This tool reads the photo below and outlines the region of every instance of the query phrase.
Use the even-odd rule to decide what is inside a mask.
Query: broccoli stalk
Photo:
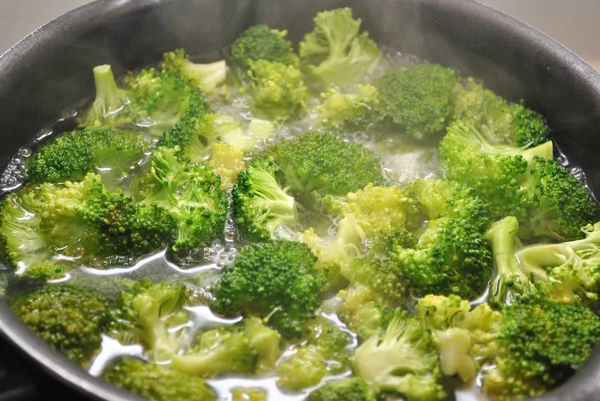
[[[125,91],[119,88],[116,84],[112,69],[110,65],[101,65],[94,67],[93,71],[96,89],[96,96],[91,107],[84,116],[83,123],[87,125],[100,126],[106,123],[105,119],[110,119],[113,115],[117,113],[130,102]]]
[[[212,94],[219,86],[225,82],[227,73],[227,68],[225,60],[216,61],[211,63],[203,64],[194,63],[189,60],[189,55],[187,55],[183,49],[179,49],[172,52],[165,53],[163,56],[162,70],[176,73],[189,80],[195,85],[201,89],[207,94]]]

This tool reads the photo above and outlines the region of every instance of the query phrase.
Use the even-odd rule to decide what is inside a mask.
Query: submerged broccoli
[[[329,382],[310,393],[306,400],[311,401],[374,401],[377,399],[374,391],[362,378],[348,378],[346,379],[338,380]]]
[[[379,102],[378,91],[376,87],[371,85],[359,85],[354,93],[342,93],[332,88],[328,88],[328,90],[320,95],[324,102],[316,108],[322,125],[327,128],[345,131],[350,130],[360,130],[374,126],[377,126],[380,122],[380,115],[376,112]]]
[[[573,239],[581,236],[580,227],[592,222],[596,214],[596,204],[583,183],[570,174],[568,170],[552,159],[552,142],[548,142],[533,148],[517,148],[511,145],[494,145],[489,143],[474,126],[459,120],[451,125],[440,146],[440,156],[445,176],[449,179],[458,181],[473,188],[480,197],[490,205],[493,216],[497,218],[513,215],[518,219],[520,227],[520,235],[524,237],[552,237],[560,239]]]
[[[323,196],[327,195],[342,196],[350,192],[364,188],[367,184],[382,185],[384,180],[380,159],[371,151],[358,144],[345,142],[328,133],[308,132],[293,139],[277,144],[269,149],[268,153],[273,156],[276,164],[281,168],[285,184],[291,189],[293,193],[305,199],[316,194]]]
[[[188,313],[183,307],[192,303],[191,292],[182,284],[159,283],[153,284],[149,279],[143,279],[130,289],[121,291],[118,307],[113,311],[113,323],[111,329],[111,334],[123,343],[140,343],[143,347],[149,360],[156,363],[162,363],[172,360],[186,344],[187,336],[183,327],[188,321]]]
[[[183,355],[174,355],[173,360],[173,367],[179,371],[204,377],[214,377],[225,374],[239,374],[250,375],[255,371],[258,357],[258,352],[252,345],[244,332],[235,332],[224,329],[215,329],[210,331],[202,332],[198,335],[194,346]]]
[[[243,327],[244,333],[250,344],[257,352],[256,374],[263,374],[272,372],[275,368],[276,363],[282,352],[281,342],[281,336],[277,331],[267,326],[268,323],[259,318],[250,316],[243,319]]]
[[[249,83],[244,89],[250,96],[250,106],[253,113],[258,117],[278,122],[294,118],[304,110],[308,96],[308,90],[303,80],[301,72],[297,67],[277,62],[272,62],[264,60],[251,61],[249,67]]]
[[[312,75],[324,84],[332,84],[339,85],[353,82],[362,79],[373,71],[378,64],[382,56],[381,52],[376,43],[369,37],[369,33],[364,31],[360,34],[361,19],[354,19],[350,7],[318,12],[314,20],[315,26],[313,31],[305,35],[304,40],[299,43],[299,53],[303,63],[307,66]]]
[[[102,333],[107,327],[110,321],[111,302],[98,293],[83,287],[64,284],[48,284],[34,292],[17,296],[12,303],[11,307],[15,314],[33,331],[52,347],[61,352],[69,359],[80,365],[87,365],[95,353],[99,351]]]
[[[165,366],[145,362],[141,360],[132,358],[123,358],[107,367],[102,376],[108,382],[125,389],[148,400],[157,401],[187,401],[191,400],[202,401],[213,401],[217,399],[214,390],[205,383],[200,377],[179,372]]]
[[[220,179],[212,170],[208,163],[194,164],[189,161],[177,158],[178,147],[172,149],[161,147],[154,151],[151,170],[148,174],[152,177],[147,180],[153,183],[155,191],[150,191],[143,194],[144,198],[140,203],[147,205],[159,205],[167,209],[177,225],[177,239],[171,248],[176,257],[195,249],[200,246],[208,246],[212,241],[223,237],[228,204],[226,195],[220,188],[221,183]]]
[[[132,168],[142,162],[150,146],[147,140],[141,134],[131,131],[114,130],[99,128],[88,128],[62,134],[40,148],[28,162],[28,176],[30,180],[40,182],[56,182],[82,179],[87,173],[94,172],[113,177],[117,180],[120,176],[127,175]]]
[[[269,315],[268,324],[282,333],[286,338],[301,336],[304,323],[314,317],[321,300],[321,295],[325,282],[324,278],[313,266],[317,260],[308,246],[300,243],[285,241],[274,241],[266,243],[257,243],[245,246],[240,249],[232,265],[227,268],[213,290],[215,300],[213,306],[217,312],[233,315],[240,313],[265,317]]]
[[[263,60],[269,62],[274,62],[297,67],[299,63],[298,57],[293,50],[292,43],[286,39],[287,31],[283,30],[272,29],[265,25],[256,25],[249,28],[239,35],[231,47],[231,61],[238,67],[244,70],[248,69],[253,61]]]
[[[295,352],[279,362],[276,369],[278,377],[278,385],[284,389],[296,391],[312,387],[320,383],[325,377],[340,374],[349,370],[348,361],[350,354],[348,347],[353,342],[350,334],[326,319],[320,317],[308,323],[305,332],[306,341],[295,348]]]
[[[543,117],[538,113],[528,108],[521,103],[510,103],[490,90],[485,88],[482,83],[468,77],[466,87],[455,92],[453,96],[453,119],[459,119],[473,124],[490,143],[497,144],[512,145],[518,147],[536,146],[547,142],[549,138],[549,129]]]
[[[216,61],[211,63],[203,64],[194,63],[189,60],[189,55],[187,55],[183,49],[178,49],[174,51],[163,54],[163,61],[161,65],[162,70],[179,74],[184,78],[190,81],[197,87],[201,89],[204,93],[209,94],[213,93],[219,86],[225,82],[227,73],[227,68],[225,60]]]
[[[238,175],[238,180],[232,191],[232,213],[234,221],[243,236],[255,240],[268,240],[280,237],[285,237],[285,230],[291,228],[298,220],[296,203],[294,198],[287,194],[288,190],[279,184],[277,176],[279,169],[269,158],[254,158],[247,169]]]
[[[398,313],[391,319],[383,334],[375,334],[360,345],[356,350],[352,361],[354,373],[365,380],[379,391],[398,393],[408,401],[420,401],[443,400],[448,396],[441,383],[442,375],[438,359],[437,351],[430,333],[421,325],[417,319],[403,312]]]
[[[388,70],[385,75],[376,81],[376,86],[379,92],[379,112],[388,120],[405,128],[407,133],[418,139],[425,139],[443,132],[450,119],[451,111],[451,95],[458,81],[454,70],[435,64],[420,64],[400,69],[400,68]]]
[[[503,317],[499,334],[499,355],[496,359],[496,368],[485,372],[483,379],[483,391],[499,401],[522,400],[536,397],[565,382],[586,360],[600,339],[600,318],[587,308],[578,306],[556,304],[530,300],[530,301],[503,308]]]

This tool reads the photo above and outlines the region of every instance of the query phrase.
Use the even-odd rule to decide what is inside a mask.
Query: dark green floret
[[[176,371],[169,367],[146,362],[136,358],[123,358],[110,365],[101,375],[106,381],[146,399],[154,401],[216,401],[216,395],[213,389],[206,384],[204,380],[197,376],[191,375]]]
[[[99,349],[101,341],[101,335],[109,323],[111,306],[110,302],[97,292],[82,287],[60,284],[48,284],[35,292],[18,296],[12,303],[11,308],[20,319],[33,331],[54,348],[76,363],[86,365]]]
[[[88,173],[111,169],[107,174],[116,179],[129,173],[131,169],[142,161],[150,147],[149,143],[141,134],[131,131],[114,130],[101,128],[87,128],[62,134],[40,148],[32,158],[28,159],[28,176],[30,180],[40,182],[57,182],[82,179]]]
[[[338,380],[329,382],[315,390],[311,392],[307,398],[307,401],[376,401],[376,394],[366,381],[360,378],[348,378],[346,379]]]
[[[371,151],[358,144],[343,141],[328,133],[308,132],[293,139],[281,143],[271,148],[268,152],[282,171],[285,185],[290,188],[293,194],[305,198],[315,194],[340,196],[364,188],[367,184],[382,185],[384,181],[381,163],[380,159]]]
[[[377,80],[375,84],[379,92],[379,112],[388,120],[403,127],[407,133],[418,139],[423,139],[437,136],[443,132],[450,120],[451,112],[451,95],[458,81],[455,71],[436,64],[420,64],[404,68],[397,68],[388,70],[385,75]]]
[[[241,34],[232,45],[231,50],[231,61],[240,68],[247,70],[250,65],[249,61],[266,60],[264,61],[281,63],[285,65],[298,66],[298,58],[293,50],[292,43],[286,39],[287,31],[283,30],[272,29],[265,25],[256,25],[249,28]]]
[[[321,294],[326,282],[326,278],[313,267],[317,259],[308,246],[304,244],[280,240],[266,243],[256,243],[242,247],[232,265],[226,269],[223,275],[212,291],[216,301],[213,306],[217,312],[229,315],[248,314],[264,317],[272,314],[268,320],[270,326],[275,328],[288,338],[301,336],[304,324],[315,316],[315,312],[321,301]]]
[[[232,210],[234,222],[244,237],[253,240],[263,241],[273,239],[281,235],[278,230],[283,230],[294,225],[298,219],[295,199],[287,193],[287,188],[282,187],[278,182],[277,174],[280,170],[272,161],[266,158],[254,158],[247,169],[239,174],[235,185],[232,191]]]

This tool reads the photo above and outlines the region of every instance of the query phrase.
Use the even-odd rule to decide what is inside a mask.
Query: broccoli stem
[[[110,65],[101,65],[95,67],[93,71],[96,89],[96,97],[92,107],[92,112],[96,119],[99,119],[121,109],[129,101],[124,93],[117,85]]]
[[[497,304],[512,303],[519,295],[526,294],[535,290],[528,276],[523,270],[516,256],[515,249],[516,234],[519,228],[518,220],[513,216],[509,216],[492,224],[485,235],[491,244],[495,271],[490,290],[490,294],[492,298]]]
[[[535,156],[543,158],[547,160],[553,160],[553,151],[554,149],[552,140],[524,151],[520,154],[528,161],[532,161]]]

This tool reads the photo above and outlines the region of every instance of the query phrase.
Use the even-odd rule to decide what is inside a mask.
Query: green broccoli
[[[427,295],[419,300],[416,309],[417,315],[425,327],[431,331],[440,355],[440,364],[443,373],[448,376],[458,375],[462,382],[467,382],[473,379],[482,365],[492,362],[496,356],[498,348],[498,337],[499,325],[502,320],[500,312],[495,311],[486,303],[473,307],[466,301],[457,296],[446,297],[442,296]]]
[[[242,90],[250,96],[250,108],[257,117],[278,122],[295,118],[305,109],[308,96],[308,90],[303,80],[301,72],[297,67],[277,62],[272,62],[265,60],[259,60],[248,63],[250,68],[248,72],[249,78],[248,84]]]
[[[328,133],[309,132],[273,146],[267,152],[272,155],[277,165],[281,168],[284,179],[284,184],[295,194],[305,199],[316,194],[323,196],[327,195],[340,196],[364,188],[367,184],[382,185],[384,181],[381,162],[379,158],[371,151],[356,143],[345,142]]]
[[[346,378],[348,379],[337,380],[329,382],[310,393],[306,400],[307,401],[376,401],[376,395],[372,388],[361,378]]]
[[[566,381],[586,360],[600,339],[600,318],[587,308],[579,306],[548,303],[534,299],[503,308],[499,336],[499,354],[496,360],[496,368],[486,371],[483,377],[483,392],[500,401],[521,400],[532,398],[543,394]]]
[[[511,145],[491,145],[473,125],[459,120],[450,126],[440,146],[440,157],[445,177],[472,187],[480,198],[490,205],[492,215],[498,219],[512,214],[519,220],[521,237],[548,237],[562,239],[573,239],[581,236],[580,227],[592,222],[596,214],[596,205],[584,184],[570,174],[568,170],[552,159],[552,142],[548,142],[533,148],[517,148]]]
[[[268,373],[274,370],[276,363],[282,352],[281,342],[281,336],[277,331],[268,327],[262,319],[250,316],[243,319],[243,325],[244,333],[250,344],[257,351],[258,357],[256,365],[256,373],[261,374]]]
[[[446,399],[447,395],[441,382],[442,375],[436,348],[430,332],[423,327],[417,319],[404,312],[399,312],[391,319],[383,334],[375,334],[360,345],[356,350],[352,361],[354,373],[379,391],[398,393],[408,401],[421,401],[442,400]]]
[[[174,368],[185,373],[206,377],[217,377],[224,374],[238,374],[249,375],[255,372],[258,356],[258,352],[252,345],[243,331],[237,332],[220,328],[199,333],[194,346],[182,355],[174,355],[172,362]]]
[[[266,390],[259,388],[239,387],[235,387],[237,388],[232,389],[231,393],[232,401],[268,401],[268,394]]]
[[[61,182],[67,180],[80,180],[88,173],[93,172],[112,177],[118,182],[118,178],[129,173],[132,168],[141,163],[150,147],[149,143],[143,136],[136,132],[98,128],[88,128],[62,134],[41,147],[27,162],[28,177],[31,181],[42,182]]]
[[[279,168],[269,158],[254,158],[246,170],[238,175],[237,182],[232,191],[232,212],[233,220],[243,237],[250,239],[262,241],[284,237],[287,230],[294,226],[298,222],[297,206],[294,198],[288,194],[288,190],[280,185],[278,177]]]
[[[317,259],[308,246],[300,243],[279,240],[271,242],[251,244],[240,248],[235,260],[225,271],[212,292],[215,299],[213,305],[217,312],[229,315],[250,314],[261,317],[270,316],[268,320],[270,326],[276,328],[286,339],[300,336],[305,322],[313,318],[321,300],[321,294],[326,282],[325,278],[313,267]]]
[[[111,302],[98,293],[88,288],[66,284],[48,284],[33,292],[16,296],[11,302],[11,308],[18,317],[34,332],[54,348],[76,363],[85,366],[100,349],[101,339],[102,334],[110,323]]]
[[[315,26],[313,31],[305,35],[304,40],[299,43],[299,52],[302,63],[306,65],[312,75],[324,84],[340,85],[355,82],[362,79],[374,70],[382,58],[382,54],[376,43],[369,37],[369,33],[365,31],[360,33],[362,19],[353,19],[352,8],[340,8],[318,12],[314,19]]]
[[[154,401],[216,401],[217,397],[214,390],[206,384],[204,380],[196,376],[176,371],[166,366],[150,363],[134,358],[123,358],[108,366],[102,374],[102,378],[106,381],[146,399]]]
[[[145,197],[138,203],[148,205],[159,205],[167,209],[177,225],[177,238],[171,249],[175,257],[179,257],[201,246],[209,246],[212,241],[223,237],[228,204],[226,195],[220,188],[221,182],[219,176],[215,175],[208,163],[195,164],[186,159],[182,160],[176,156],[179,149],[176,147],[172,149],[161,147],[154,151],[152,159],[152,167],[149,173],[154,179],[148,178],[143,182],[155,182],[154,191],[146,191]]]
[[[187,337],[186,332],[182,328],[189,320],[187,311],[182,307],[192,304],[193,300],[190,290],[183,284],[159,283],[154,284],[148,279],[143,279],[131,288],[121,291],[117,307],[112,311],[113,321],[110,334],[124,344],[137,343],[143,346],[147,357],[151,362],[162,363],[171,361],[186,344]]]
[[[336,375],[349,371],[348,360],[350,356],[350,351],[348,347],[352,344],[352,338],[350,334],[322,316],[308,323],[305,329],[305,336],[306,341],[296,347],[293,354],[286,357],[279,362],[276,369],[278,379],[277,384],[281,387],[288,390],[297,391],[309,388],[319,384],[325,377]]]
[[[380,125],[381,119],[377,109],[379,102],[379,96],[377,88],[372,85],[362,85],[358,84],[355,92],[344,93],[332,88],[327,88],[326,92],[321,93],[322,103],[316,109],[320,123],[323,127],[341,131],[356,130],[360,130]]]
[[[66,277],[71,268],[68,263],[63,263],[58,261],[46,260],[39,264],[34,264],[30,266],[23,272],[18,274],[21,277],[33,280],[47,281],[50,280],[58,280]]]
[[[520,147],[527,147],[541,145],[549,140],[549,129],[544,118],[538,113],[528,108],[522,103],[510,103],[487,88],[480,82],[472,78],[468,78],[465,87],[455,92],[453,96],[453,120],[461,120],[473,124],[490,143],[509,145]]]
[[[225,191],[231,189],[236,184],[237,180],[238,174],[245,169],[244,153],[239,147],[227,143],[219,142],[212,145],[211,159],[208,161],[214,171],[221,179],[221,189]]]
[[[408,134],[418,139],[426,139],[443,133],[450,119],[451,113],[451,96],[457,83],[457,76],[454,70],[435,64],[418,64],[403,68],[396,68],[388,70],[383,77],[379,78],[375,83],[379,93],[379,101],[378,110],[387,120],[404,128]]]
[[[134,122],[135,116],[130,113],[128,109],[131,102],[126,91],[117,86],[112,69],[111,65],[100,65],[93,68],[93,73],[95,82],[96,92],[95,98],[92,104],[89,108],[79,119],[80,124],[85,126],[112,127],[123,126]]]
[[[218,61],[205,64],[192,63],[189,59],[189,55],[187,55],[183,49],[179,49],[164,54],[161,66],[162,71],[167,71],[175,73],[192,82],[197,87],[205,93],[211,95],[222,84],[226,81],[227,69],[225,60]]]
[[[269,62],[275,62],[290,66],[298,67],[299,63],[298,57],[294,52],[291,42],[286,39],[287,31],[283,30],[272,29],[265,25],[255,25],[250,27],[239,35],[231,47],[231,61],[237,67],[247,71],[252,61],[256,61],[263,60]]]

